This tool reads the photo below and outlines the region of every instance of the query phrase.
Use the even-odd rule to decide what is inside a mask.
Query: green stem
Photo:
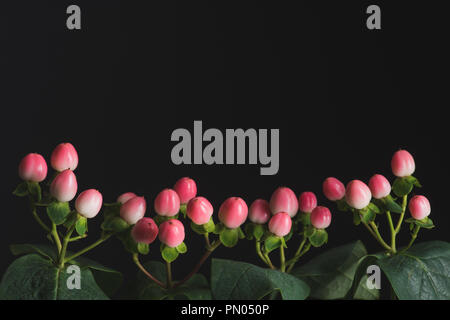
[[[265,257],[270,268],[274,270],[276,269],[274,265],[272,263],[268,254],[266,253],[264,253],[263,256]]]
[[[265,264],[269,266],[269,264],[265,257],[264,256],[261,250],[260,243],[260,241],[255,241],[255,245],[257,253],[260,258]]]
[[[58,253],[59,254],[60,254],[62,249],[62,245],[56,228],[56,224],[55,224],[52,222],[51,234],[53,237],[55,241],[57,247]]]
[[[133,254],[133,260],[134,262],[138,267],[145,275],[159,286],[163,288],[166,288],[165,284],[160,281],[157,279],[146,270],[140,262],[139,259],[138,254]]]
[[[87,236],[87,234],[84,234],[84,235],[73,237],[69,239],[69,242],[76,241],[80,239],[86,238]]]
[[[197,273],[203,264],[215,249],[221,245],[221,242],[218,240],[212,244],[207,250],[194,268],[183,280],[179,282],[174,285],[175,288],[180,286],[187,282],[191,277]]]
[[[88,246],[76,253],[69,257],[64,259],[64,263],[74,259],[79,256],[96,247],[113,235],[114,234],[109,234],[102,237],[95,242]]]
[[[398,234],[400,230],[401,225],[403,221],[406,210],[407,202],[407,195],[405,195],[404,197],[403,195],[402,206],[402,212],[398,221],[397,225],[395,229],[395,233]]]
[[[281,272],[285,272],[286,270],[286,262],[285,258],[284,245],[282,244],[280,248],[280,254]]]
[[[309,242],[304,248],[304,250],[297,253],[296,254],[293,258],[288,261],[287,264],[289,266],[287,270],[287,273],[290,273],[292,270],[295,264],[304,254],[308,252],[311,246],[311,245]]]
[[[378,230],[378,228],[374,222],[372,221],[371,220],[370,225],[375,233],[376,234],[376,238],[381,245],[388,250],[392,252],[392,248],[384,241]]]
[[[35,207],[33,205],[32,212],[32,213],[36,221],[40,224],[42,228],[48,232],[51,232],[51,229],[42,221],[38,215]]]
[[[386,215],[388,220],[389,225],[391,234],[391,246],[393,253],[396,253],[396,234],[393,223],[391,215],[389,211],[386,211]]]
[[[420,230],[420,226],[416,225],[414,229],[412,234],[411,235],[411,239],[409,243],[405,248],[400,251],[403,252],[404,252],[408,250],[412,245],[416,239],[419,231]]]
[[[166,261],[166,272],[167,278],[166,287],[170,289],[171,288],[173,287],[172,278],[171,263]]]
[[[59,258],[59,266],[61,269],[64,265],[64,261],[69,241],[70,243],[70,238],[75,228],[75,222],[68,230],[66,234],[63,239],[63,243]]]
[[[209,233],[205,233],[204,235],[207,249],[208,249],[212,246],[211,245],[209,238]]]

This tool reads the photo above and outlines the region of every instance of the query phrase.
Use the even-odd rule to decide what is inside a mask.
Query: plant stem
[[[69,257],[64,259],[64,263],[68,262],[68,261],[72,260],[81,255],[94,248],[106,240],[114,234],[109,234],[102,237],[95,242],[83,249]]]
[[[217,241],[212,244],[207,250],[194,268],[184,279],[174,285],[175,288],[180,286],[182,285],[190,279],[193,275],[197,273],[203,264],[214,250],[221,245],[221,242],[217,240]]]
[[[386,215],[388,220],[389,225],[391,234],[391,246],[393,253],[396,253],[396,233],[394,228],[392,219],[391,215],[389,211],[386,211]]]
[[[209,233],[205,233],[204,236],[205,237],[206,247],[209,248],[211,247],[211,244],[209,238]]]
[[[374,222],[372,221],[371,220],[370,225],[373,229],[376,235],[376,237],[379,243],[385,248],[391,252],[392,252],[392,248],[384,241],[378,230],[378,228]]]
[[[63,239],[63,243],[61,251],[59,257],[59,266],[61,269],[64,265],[64,259],[65,257],[68,244],[70,242],[70,238],[75,228],[75,222],[68,230],[66,234]]]
[[[166,287],[169,289],[173,287],[172,277],[171,264],[171,263],[166,261],[166,274],[167,276]]]
[[[404,216],[406,211],[407,201],[407,195],[405,195],[404,197],[403,195],[402,206],[402,212],[398,221],[397,225],[395,229],[395,233],[398,234],[400,230],[401,225],[403,221]]]
[[[40,224],[42,228],[48,232],[51,232],[51,230],[40,218],[37,213],[35,206],[33,204],[32,213],[36,221]]]
[[[61,252],[62,247],[61,243],[56,227],[56,223],[55,225],[52,221],[52,225],[51,234],[53,237],[55,241],[57,247],[58,253],[59,255]]]
[[[267,261],[270,268],[274,270],[276,269],[274,265],[272,263],[268,254],[266,253],[263,254]]]
[[[281,272],[285,272],[286,270],[286,262],[285,258],[284,245],[282,244],[280,248],[280,257],[281,269],[280,267]]]
[[[255,246],[257,253],[260,258],[265,264],[269,266],[269,263],[268,262],[262,253],[260,245],[260,241],[255,241]]]
[[[140,262],[139,259],[138,254],[133,254],[133,260],[134,262],[138,267],[147,277],[153,281],[159,286],[163,288],[166,288],[165,284],[160,281],[157,279],[146,270]]]
[[[412,234],[411,235],[411,239],[409,243],[405,248],[400,251],[403,252],[404,252],[408,250],[412,245],[417,237],[418,233],[420,229],[420,226],[416,225],[414,229]]]
[[[287,270],[287,273],[290,273],[292,270],[295,264],[300,258],[301,257],[307,252],[308,252],[311,246],[311,245],[309,242],[304,249],[304,250],[297,253],[296,254],[293,258],[289,260],[286,264],[289,266]]]
[[[80,239],[86,238],[87,236],[87,234],[84,234],[84,235],[73,237],[69,239],[69,242],[76,241]]]

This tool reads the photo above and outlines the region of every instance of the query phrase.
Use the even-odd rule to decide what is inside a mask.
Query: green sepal
[[[102,230],[106,231],[110,231],[118,233],[122,232],[130,228],[130,226],[126,221],[119,217],[113,217],[105,220],[101,225]]]
[[[238,235],[239,239],[243,239],[245,238],[245,234],[241,228],[239,227],[237,228],[236,228],[238,232]]]
[[[370,210],[370,206],[367,206],[367,207],[360,210],[359,211],[360,217],[362,222],[367,223],[368,223],[375,220],[376,214],[371,208]]]
[[[277,249],[283,245],[283,241],[282,238],[274,235],[271,235],[266,238],[264,242],[264,247],[263,249],[266,254],[270,253],[272,251]]]
[[[137,243],[137,250],[140,254],[147,255],[149,252],[149,244],[143,243]]]
[[[176,260],[179,254],[177,248],[169,247],[167,245],[161,244],[160,251],[161,249],[161,255],[162,257],[165,261],[170,263]]]
[[[155,223],[159,226],[164,222],[174,219],[177,219],[179,215],[177,213],[177,215],[169,217],[168,216],[164,216],[156,215],[154,218]]]
[[[26,181],[24,181],[17,185],[17,186],[13,192],[13,195],[21,197],[27,196],[29,194],[28,185]]]
[[[84,235],[87,231],[88,229],[87,218],[80,215],[77,220],[75,225],[75,229],[80,236]]]
[[[51,221],[57,225],[59,225],[63,224],[66,220],[71,211],[68,202],[62,202],[54,201],[47,206],[46,210],[49,217]]]
[[[215,225],[213,220],[212,217],[211,217],[209,221],[206,223],[202,225],[198,225],[193,222],[191,222],[191,229],[195,232],[201,235],[210,233],[215,231]]]
[[[417,187],[421,188],[422,186],[417,178],[413,176],[408,176],[404,178],[408,181],[408,182],[412,184],[416,187]]]
[[[122,204],[117,202],[118,203],[104,203],[103,206],[104,207],[103,211],[103,215],[105,220],[108,219],[115,217],[119,217],[120,215],[120,208]]]
[[[393,199],[391,195],[388,195],[388,196],[382,199],[381,200],[384,206],[386,211],[389,211],[395,213],[402,213],[403,211],[402,207]]]
[[[376,214],[381,214],[382,212],[378,206],[372,202],[371,201],[368,205],[368,209],[369,209],[375,213]]]
[[[311,225],[309,225],[305,227],[304,231],[304,235],[308,238],[309,238],[316,232],[316,228],[315,228]]]
[[[71,211],[63,225],[68,229],[69,228],[73,226],[77,221],[78,217],[78,213],[74,210],[72,211]]]
[[[339,211],[347,212],[348,211],[351,209],[350,207],[345,200],[345,198],[343,198],[341,199],[336,201],[336,204]]]
[[[393,184],[392,189],[394,192],[398,197],[402,197],[409,194],[412,190],[414,186],[414,184],[408,177],[405,177],[401,178],[396,178]]]
[[[39,203],[42,199],[42,191],[39,183],[37,182],[27,182],[28,187],[28,191],[35,201]]]
[[[421,220],[417,220],[413,218],[409,218],[405,220],[406,223],[410,223],[412,225],[416,225],[422,228],[429,229],[431,229],[435,227],[434,223],[433,222],[429,217],[425,217],[425,218]],[[411,225],[410,228],[412,229]]]
[[[239,232],[237,228],[236,229],[232,229],[224,228],[221,232],[219,236],[219,238],[222,244],[226,247],[234,247],[237,243],[239,239]]]
[[[218,235],[219,234],[226,228],[223,224],[224,223],[219,223],[215,225],[215,231],[214,229],[213,233]]]
[[[180,206],[180,210],[179,210],[182,214],[185,219],[187,215],[187,204],[181,204]]]
[[[361,222],[361,217],[358,211],[354,210],[356,211],[353,211],[353,222],[355,226],[358,226]]]
[[[295,220],[301,222],[302,225],[305,226],[309,225],[311,224],[310,217],[310,213],[305,213],[301,212],[298,214],[298,218]]]
[[[309,240],[312,246],[317,247],[319,247],[328,242],[328,233],[323,229],[316,229],[316,231],[310,238],[309,236]]]
[[[185,243],[183,241],[181,244],[176,247],[176,249],[178,252],[179,253],[183,254],[187,252],[187,247]]]

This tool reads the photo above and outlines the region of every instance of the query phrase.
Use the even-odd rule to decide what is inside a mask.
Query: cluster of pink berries
[[[370,178],[368,185],[359,180],[351,180],[345,188],[344,183],[333,177],[327,178],[323,183],[323,193],[331,201],[345,201],[347,205],[354,209],[360,210],[366,208],[370,203],[372,198],[382,200],[390,197],[391,191],[391,185],[387,178],[380,174],[376,174]],[[399,150],[393,156],[391,163],[392,172],[397,177],[401,179],[409,179],[415,171],[415,161],[411,154],[405,150]],[[408,207],[412,217],[417,220],[421,220],[427,217],[431,211],[430,203],[426,197],[422,195],[416,195],[410,199]]]

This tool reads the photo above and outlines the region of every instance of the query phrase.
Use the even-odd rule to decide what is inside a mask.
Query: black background
[[[310,189],[318,195],[320,204],[332,207],[333,218],[326,247],[309,252],[305,260],[329,248],[361,239],[372,253],[381,249],[363,228],[353,226],[351,216],[339,212],[322,196],[321,183],[328,176],[335,176],[346,182],[356,178],[366,181],[376,172],[392,178],[389,159],[398,148],[406,148],[415,156],[416,175],[424,186],[419,192],[430,198],[435,229],[421,232],[418,240],[449,240],[447,202],[449,174],[446,112],[449,69],[445,9],[430,2],[304,1],[280,2],[270,1],[220,2],[200,1],[4,1],[0,6],[1,125],[2,149],[0,275],[13,260],[7,245],[14,243],[46,243],[46,238],[27,210],[26,202],[10,194],[18,183],[17,166],[21,158],[29,152],[39,152],[49,159],[52,149],[60,142],[71,141],[78,150],[80,162],[76,172],[80,189],[99,188],[107,202],[113,202],[120,193],[132,191],[145,196],[148,202],[147,215],[153,216],[153,199],[161,189],[172,186],[179,177],[190,176],[197,181],[199,194],[208,197],[216,209],[229,196],[242,196],[249,204],[258,197],[269,198],[273,190],[280,185],[290,186],[297,194]],[[203,128],[280,128],[280,170],[275,176],[259,176],[259,166],[239,166],[173,165],[170,159],[172,130],[182,127],[193,131],[193,120],[203,120]],[[125,274],[126,279],[133,279],[137,270],[119,242],[114,239],[89,253],[90,257]],[[189,252],[174,263],[176,277],[183,277],[202,254],[203,242],[199,236],[189,233],[187,241]],[[213,256],[258,263],[251,241],[241,241],[234,249],[219,248]],[[366,9],[369,4],[380,4],[382,12],[382,30],[369,31],[366,27]],[[82,11],[82,31],[71,31],[66,28],[66,9],[69,4],[78,4]],[[90,243],[99,236],[100,217],[89,221],[90,236],[73,247]],[[149,259],[159,258],[158,244],[154,244]],[[409,238],[405,227],[399,241],[405,245]],[[289,248],[293,252],[297,242],[291,240]],[[208,274],[209,262],[201,269]]]

